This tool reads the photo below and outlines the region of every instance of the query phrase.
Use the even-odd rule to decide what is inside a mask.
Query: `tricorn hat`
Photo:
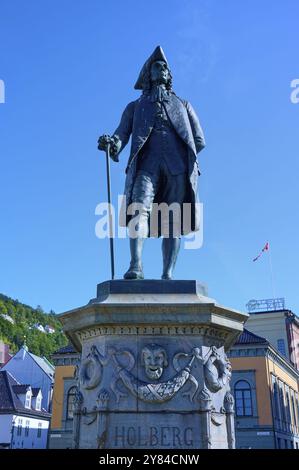
[[[164,61],[167,65],[168,67],[168,62],[166,58],[163,50],[161,46],[157,46],[153,53],[151,55],[144,64],[141,70],[138,78],[135,84],[134,88],[137,89],[143,89],[144,87],[144,78],[149,74],[151,66],[155,61]]]

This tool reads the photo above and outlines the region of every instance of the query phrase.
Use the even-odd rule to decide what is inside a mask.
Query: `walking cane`
[[[111,195],[110,174],[110,143],[108,143],[106,147],[106,166],[107,180],[108,202],[109,227],[110,248],[111,266],[111,275],[112,281],[114,278],[114,254],[113,233],[113,222],[111,206]]]

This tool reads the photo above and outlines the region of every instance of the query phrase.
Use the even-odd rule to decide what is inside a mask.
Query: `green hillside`
[[[25,336],[26,338],[26,343],[30,351],[35,354],[40,356],[44,356],[49,359],[51,354],[56,350],[68,343],[66,337],[62,331],[62,327],[54,312],[44,313],[41,307],[33,308],[27,305],[23,304],[4,295],[0,294],[0,338],[10,345],[11,352],[16,353],[24,343]],[[42,332],[33,327],[37,323],[44,327],[48,325],[54,328],[55,332],[51,334]],[[1,315],[8,315],[13,319],[14,324],[1,316]]]

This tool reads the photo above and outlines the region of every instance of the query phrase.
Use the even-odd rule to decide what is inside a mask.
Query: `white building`
[[[55,333],[55,329],[51,326],[50,325],[46,325],[44,329],[47,333],[51,334]]]
[[[44,327],[40,324],[34,324],[33,327],[34,328],[41,332],[45,333],[46,332]]]
[[[0,314],[1,317],[7,321],[8,321],[13,324],[15,323],[15,322],[12,317],[6,314]]]
[[[40,388],[33,388],[27,384],[20,384],[9,372],[1,370],[0,373],[0,449],[7,448],[45,449],[47,446],[49,425],[51,415],[41,409],[42,395]]]

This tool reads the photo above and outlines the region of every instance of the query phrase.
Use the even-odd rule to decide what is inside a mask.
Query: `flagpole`
[[[272,259],[270,246],[268,252],[269,256],[269,259],[270,275],[272,291],[273,298],[276,298],[276,294],[274,285],[273,270]]]

